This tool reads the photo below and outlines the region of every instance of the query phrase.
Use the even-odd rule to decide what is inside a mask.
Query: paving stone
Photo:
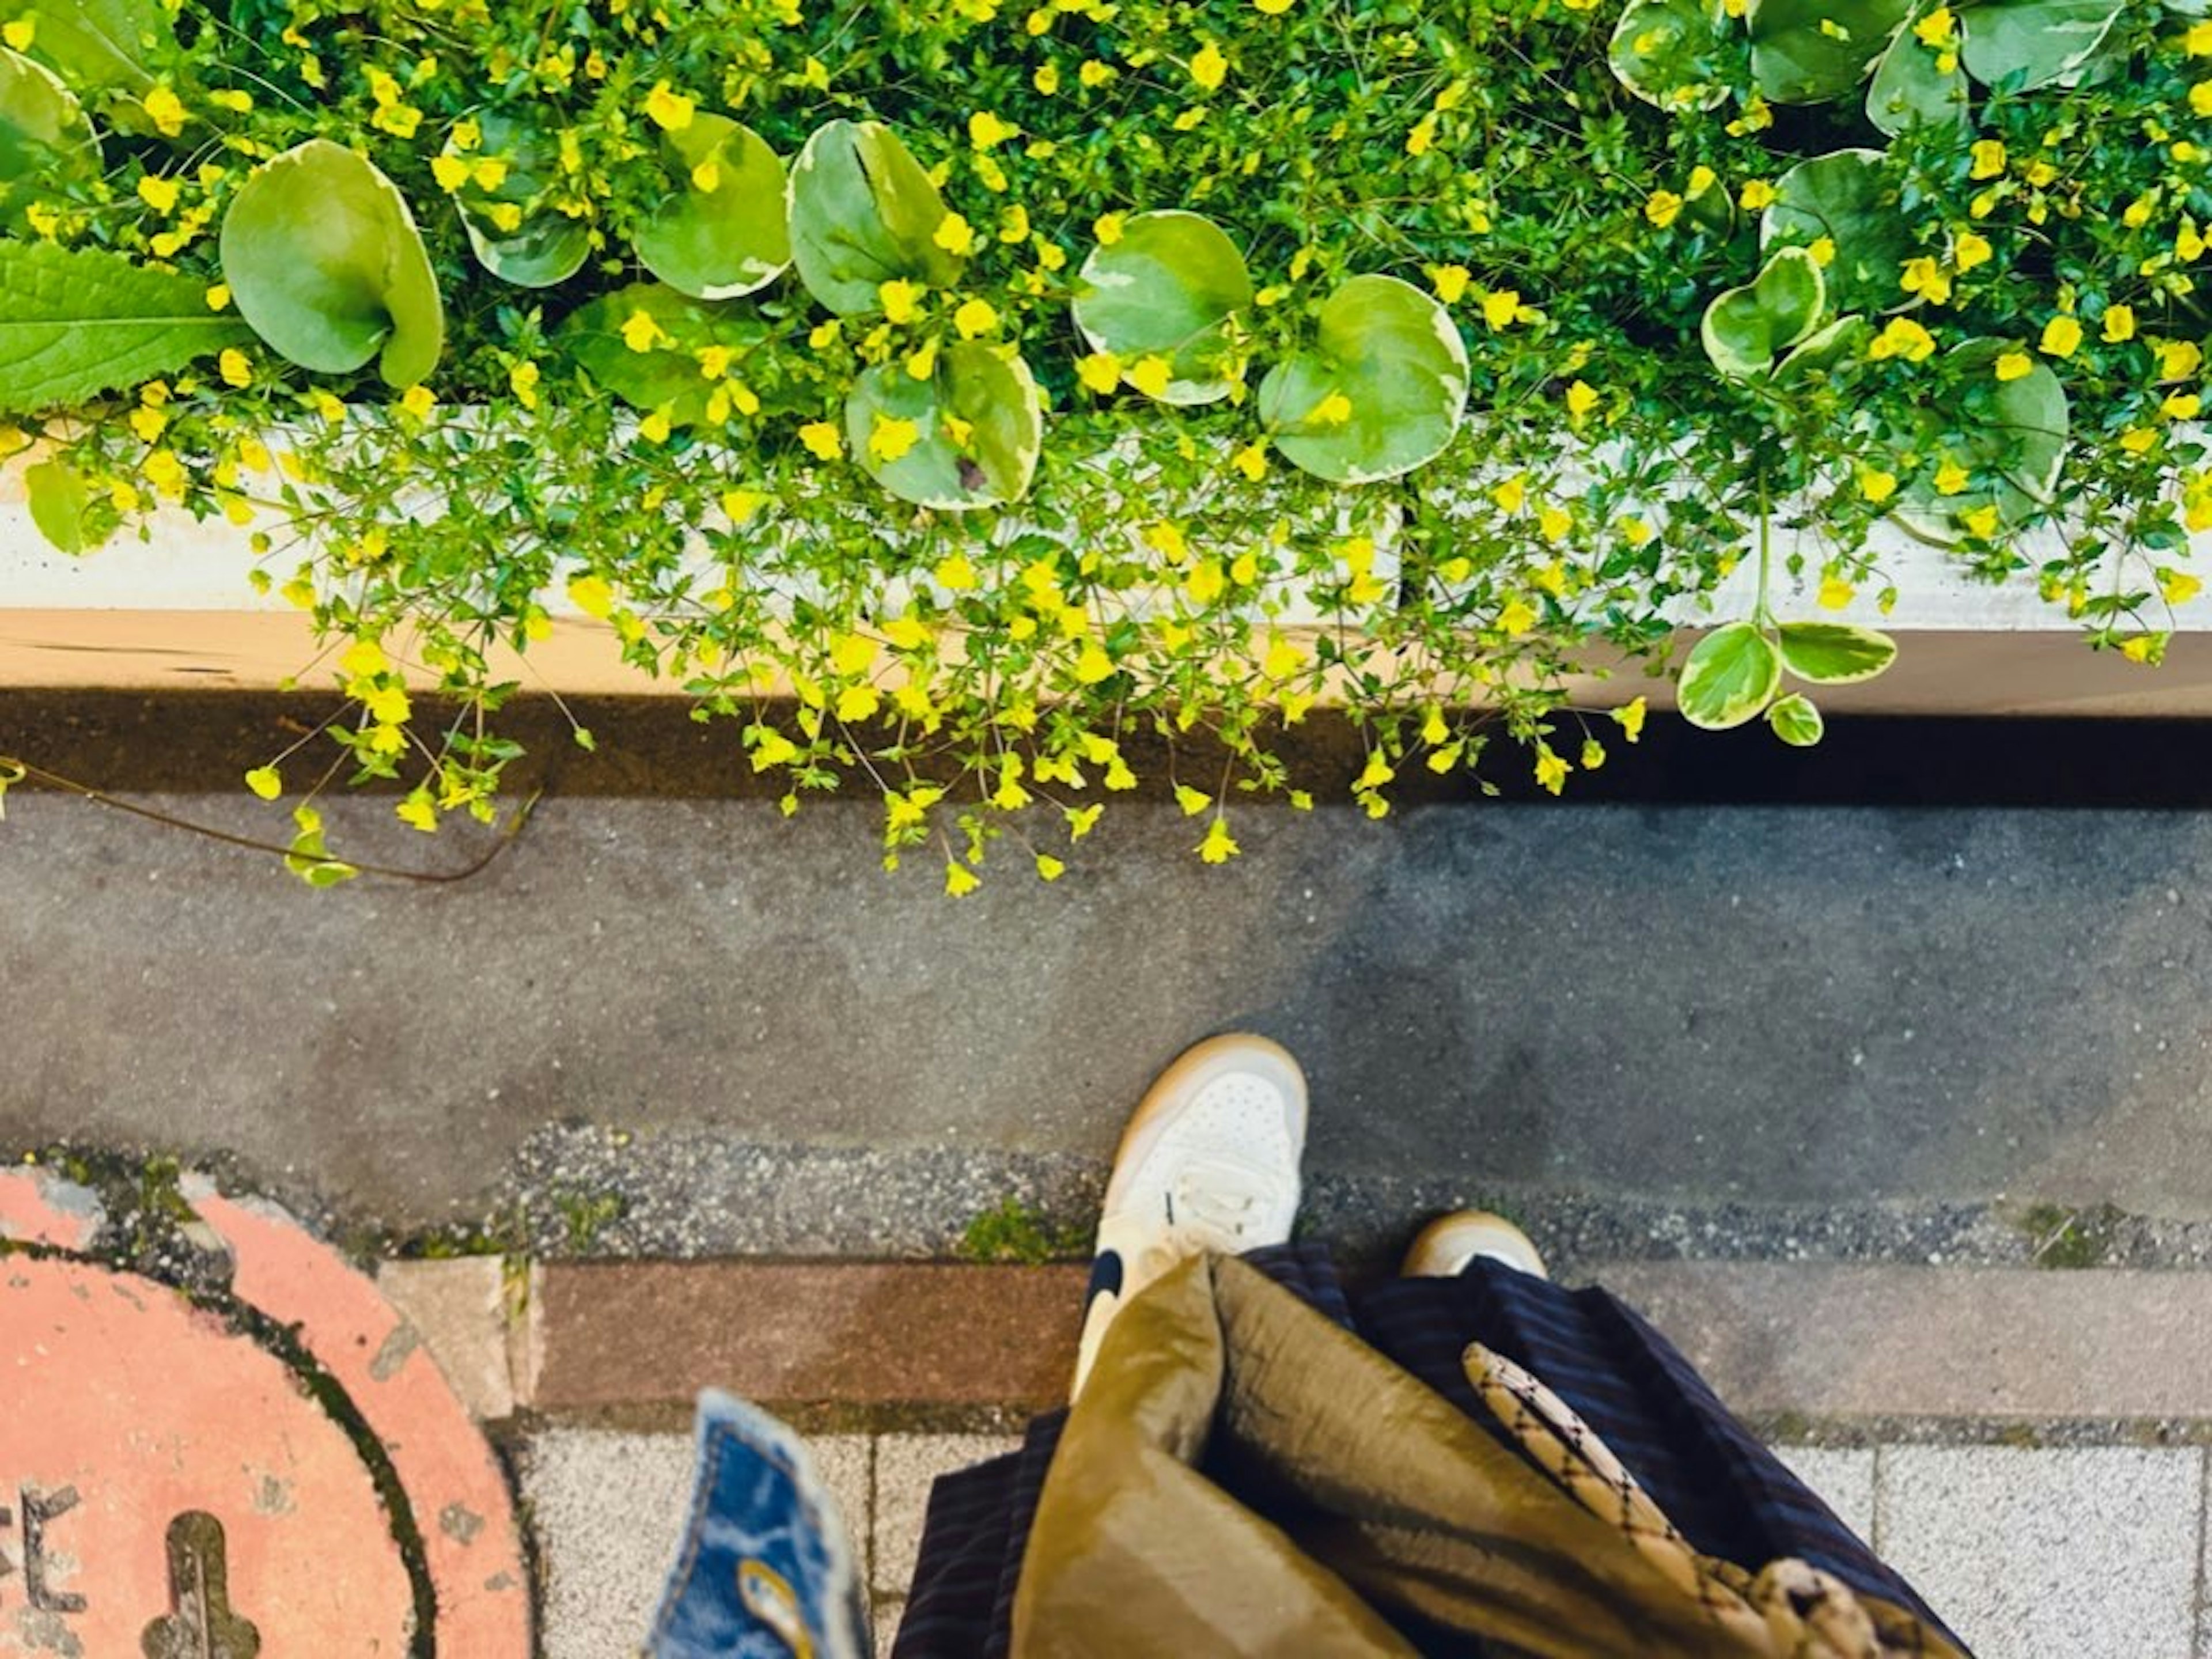
[[[688,1433],[645,1434],[556,1427],[534,1436],[523,1461],[522,1489],[535,1533],[544,1583],[542,1659],[600,1659],[635,1651],[652,1617],[677,1548],[691,1492],[693,1437]],[[871,1448],[866,1436],[830,1436],[809,1440],[808,1447],[843,1516],[865,1572],[870,1528]]]
[[[2212,1273],[2120,1270],[2066,1271],[1759,1262],[1624,1262],[1592,1275],[1644,1314],[1692,1359],[1723,1400],[1737,1413],[1840,1417],[1901,1416],[2036,1419],[2212,1418]]]
[[[1810,1487],[1863,1540],[1871,1540],[1875,1513],[1875,1453],[1873,1449],[1830,1449],[1778,1445],[1774,1449],[1785,1465]]]
[[[1073,1367],[1085,1268],[986,1267],[939,1263],[771,1263],[737,1261],[702,1263],[550,1264],[544,1275],[542,1364],[533,1404],[547,1412],[690,1401],[702,1387],[716,1386],[765,1405],[820,1401],[1044,1406],[1061,1399]]]
[[[378,1286],[415,1332],[464,1407],[478,1420],[501,1419],[512,1414],[517,1404],[509,1360],[505,1261],[497,1256],[386,1262],[377,1273]]]
[[[902,1598],[908,1588],[919,1552],[931,1485],[938,1476],[1016,1449],[1018,1439],[978,1436],[884,1436],[876,1443],[875,1516],[873,1585],[879,1595]]]
[[[1984,1659],[2154,1659],[2187,1653],[2193,1640],[2204,1455],[2199,1449],[2066,1449],[1889,1447],[1880,1453],[1875,1524],[1882,1554]]]

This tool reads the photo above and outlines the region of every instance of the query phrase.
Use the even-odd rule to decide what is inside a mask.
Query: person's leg
[[[1181,1055],[1158,1078],[1128,1120],[1104,1198],[1072,1397],[1079,1392],[1115,1315],[1127,1301],[1181,1261],[1208,1251],[1236,1255],[1287,1242],[1297,1213],[1308,1112],[1306,1082],[1295,1060],[1279,1046],[1261,1036],[1237,1034],[1207,1039]]]

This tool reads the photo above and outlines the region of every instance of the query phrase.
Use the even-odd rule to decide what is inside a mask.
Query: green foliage
[[[59,551],[78,555],[96,547],[115,526],[115,514],[92,495],[82,474],[64,460],[48,459],[28,465],[24,474],[29,508],[36,527]]]
[[[1088,1254],[1091,1243],[1087,1229],[1079,1225],[1059,1224],[1017,1198],[1009,1196],[990,1209],[981,1212],[969,1219],[956,1248],[957,1255],[970,1261],[1042,1266],[1056,1261],[1077,1260]]]
[[[21,415],[83,404],[103,392],[179,368],[246,336],[236,318],[212,314],[204,302],[204,283],[181,276],[137,266],[121,255],[90,249],[67,252],[50,244],[0,240],[0,412]]]
[[[363,157],[327,140],[314,138],[260,166],[237,192],[222,222],[222,272],[247,322],[273,349],[303,368],[325,373],[349,373],[375,357],[386,384],[404,389],[428,377],[443,349],[444,321],[436,279],[406,201],[382,173]]]
[[[1870,679],[1883,672],[1896,658],[1896,646],[1891,638],[1870,629],[1845,623],[1801,621],[1783,623],[1777,630],[1780,658],[1789,672],[1802,680],[1820,684],[1851,684]]]
[[[1668,669],[1685,618],[1717,621],[1685,693],[1702,718],[1765,715],[1786,741],[1817,732],[1767,596],[1776,571],[1817,580],[1824,605],[1890,591],[1888,520],[1988,580],[2030,583],[2104,645],[2148,660],[2194,586],[2189,538],[2212,528],[2202,411],[2212,29],[2157,0],[1474,0],[1464,6],[1181,0],[806,9],[790,0],[707,0],[683,8],[185,0],[0,0],[6,47],[56,73],[0,76],[0,389],[38,449],[37,522],[64,544],[88,544],[156,505],[239,520],[265,580],[333,638],[344,715],[310,742],[362,777],[400,779],[405,822],[486,817],[514,750],[496,716],[562,610],[592,617],[639,672],[682,690],[791,803],[863,777],[884,796],[885,862],[925,849],[957,893],[1012,853],[1047,879],[1155,749],[1203,736],[1226,757],[1218,778],[1176,777],[1202,858],[1235,856],[1230,818],[1250,798],[1306,803],[1281,738],[1320,699],[1344,699],[1368,751],[1352,798],[1378,817],[1404,769],[1528,765],[1547,790],[1605,759],[1585,688],[1607,662]],[[418,723],[386,639],[462,708]],[[1758,598],[1732,617],[1713,598],[1755,551]],[[71,371],[25,391],[27,327]],[[21,161],[33,123],[54,165]]]
[[[1766,708],[1765,718],[1778,739],[1792,747],[1814,747],[1825,733],[1824,720],[1816,706],[1802,694],[1791,692],[1778,697]]]
[[[21,204],[33,190],[51,188],[56,182],[84,185],[101,174],[102,161],[98,137],[74,94],[49,69],[21,54],[0,49],[0,224],[16,233],[23,228]]]

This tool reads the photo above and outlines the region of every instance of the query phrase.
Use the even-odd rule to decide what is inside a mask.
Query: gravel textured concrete
[[[1863,1538],[1870,1539],[1874,1530],[1876,1453],[1870,1449],[1826,1449],[1802,1446],[1778,1448],[1784,1464],[1832,1508],[1843,1522]]]
[[[364,881],[313,894],[268,863],[72,800],[17,792],[0,835],[0,969],[10,1012],[10,1064],[0,1079],[0,1141],[89,1140],[234,1152],[263,1177],[407,1229],[483,1214],[536,1133],[565,1122],[641,1145],[656,1135],[915,1155],[1068,1154],[1097,1164],[1158,1066],[1206,1032],[1249,1025],[1290,1042],[1313,1076],[1315,1177],[1637,1194],[1675,1203],[1974,1202],[2004,1194],[2097,1201],[2170,1217],[2212,1217],[2212,1167],[2197,1154],[2212,1103],[2203,977],[2212,954],[2212,820],[2197,814],[1494,806],[1417,808],[1377,826],[1347,811],[1243,815],[1243,860],[1213,871],[1188,856],[1194,832],[1172,807],[1131,802],[1109,817],[1064,881],[1043,887],[1006,860],[980,895],[950,903],[926,857],[893,878],[875,872],[876,814],[818,805],[788,821],[759,801],[552,799],[489,871],[454,889]],[[466,841],[429,842],[392,822],[388,801],[333,804],[332,843],[359,856],[459,865]],[[165,803],[232,829],[283,830],[276,811],[225,797]]]
[[[929,1491],[937,1477],[1017,1449],[1019,1441],[990,1437],[947,1435],[881,1437],[876,1443],[873,1583],[879,1595],[902,1597],[910,1583],[924,1528]]]
[[[1877,1490],[1875,1545],[1984,1659],[2146,1659],[2190,1653],[2197,1639],[2204,1455],[2201,1450],[2111,1449],[2033,1451],[2000,1448],[1883,1449]]]

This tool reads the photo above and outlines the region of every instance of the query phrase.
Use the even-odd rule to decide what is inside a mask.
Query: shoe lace
[[[1197,1163],[1184,1169],[1171,1189],[1174,1219],[1160,1242],[1145,1251],[1146,1269],[1155,1273],[1180,1261],[1210,1250],[1236,1255],[1253,1247],[1269,1194],[1250,1174],[1230,1164]]]

